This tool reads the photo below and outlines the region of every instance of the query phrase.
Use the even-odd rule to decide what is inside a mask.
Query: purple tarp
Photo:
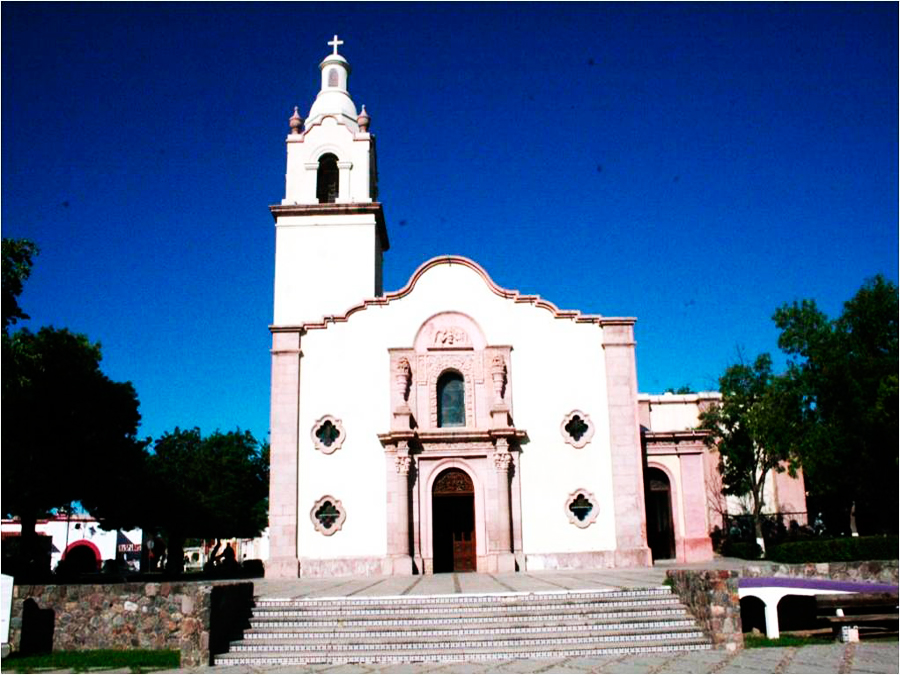
[[[786,588],[799,588],[824,591],[869,592],[898,592],[898,586],[890,584],[800,578],[781,577],[741,577],[739,581],[739,588],[781,587]]]

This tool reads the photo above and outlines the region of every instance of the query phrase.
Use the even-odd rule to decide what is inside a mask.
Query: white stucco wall
[[[379,265],[380,256],[376,218],[371,214],[348,214],[344,215],[288,216],[279,217],[276,229],[275,290],[274,297],[274,324],[279,325],[299,325],[305,322],[316,322],[326,315],[341,314],[365,298],[374,297],[380,274]]]
[[[298,545],[300,557],[329,558],[384,555],[386,551],[385,456],[377,435],[390,429],[389,348],[411,347],[421,324],[440,311],[457,311],[477,321],[490,345],[512,345],[510,372],[514,426],[527,432],[529,440],[522,448],[521,461],[523,551],[527,553],[614,550],[615,541],[602,329],[595,324],[557,318],[549,310],[497,296],[477,271],[459,264],[441,264],[427,269],[408,295],[355,313],[346,322],[308,331],[301,341],[298,489],[299,494]],[[314,503],[325,494],[340,499],[348,515],[342,529],[329,538],[317,533],[308,514]],[[592,525],[582,530],[569,523],[564,510],[566,497],[577,488],[591,491],[598,500],[599,516]],[[310,436],[314,423],[326,413],[342,420],[347,435],[342,447],[329,456],[316,450]],[[579,450],[565,443],[559,429],[564,416],[575,408],[587,413],[595,426],[593,440]]]

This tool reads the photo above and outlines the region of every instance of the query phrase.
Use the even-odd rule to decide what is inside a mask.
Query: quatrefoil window
[[[346,513],[340,501],[330,496],[324,496],[315,503],[310,513],[312,523],[317,531],[326,536],[330,536],[340,530],[346,518]]]
[[[581,448],[589,443],[594,433],[594,426],[588,415],[578,410],[574,410],[564,417],[560,427],[560,431],[565,441],[576,448]]]
[[[314,423],[312,430],[311,435],[315,448],[325,454],[330,454],[341,448],[346,436],[344,429],[340,420],[330,415],[325,415]]]
[[[567,497],[565,511],[569,522],[580,528],[585,528],[592,524],[596,519],[598,515],[597,501],[593,494],[586,490],[580,489],[573,492]]]

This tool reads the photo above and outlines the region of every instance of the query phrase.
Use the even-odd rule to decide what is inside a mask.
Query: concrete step
[[[215,657],[215,665],[227,666],[302,665],[322,663],[335,664],[392,664],[421,662],[430,663],[447,663],[469,661],[511,660],[524,658],[549,659],[586,656],[662,653],[708,650],[712,647],[706,639],[694,639],[661,643],[648,642],[627,644],[621,643],[602,646],[543,649],[532,647],[505,651],[492,648],[482,650],[468,649],[452,652],[446,649],[434,650],[419,649],[404,651],[393,650],[386,653],[352,653],[326,649],[316,652],[269,652],[253,654],[233,652]]]
[[[597,622],[618,618],[682,615],[687,611],[678,601],[662,605],[628,606],[600,611],[588,608],[577,611],[562,611],[544,612],[539,610],[521,611],[508,610],[502,613],[480,613],[476,615],[466,615],[447,613],[439,615],[408,615],[402,614],[380,615],[350,615],[333,614],[308,618],[302,615],[265,615],[251,619],[252,627],[304,626],[313,627],[366,626],[406,626],[412,622],[420,625],[491,624],[506,622],[522,623],[567,621]]]
[[[613,602],[631,599],[642,600],[672,597],[671,590],[665,586],[620,590],[551,591],[526,593],[462,594],[431,596],[338,597],[330,598],[276,599],[272,598],[256,599],[257,610],[289,610],[300,611],[333,610],[337,608],[344,610],[368,610],[389,611],[394,608],[404,611],[408,609],[423,609],[432,610],[485,607],[493,608],[511,605],[545,606],[550,605],[572,605],[601,602]]]
[[[670,594],[653,597],[630,597],[568,603],[559,601],[538,603],[527,601],[497,605],[474,604],[470,605],[401,606],[393,605],[383,607],[375,606],[360,607],[337,605],[329,607],[319,606],[312,608],[293,606],[273,607],[269,605],[255,607],[254,616],[260,619],[287,618],[297,620],[322,619],[347,620],[353,618],[376,618],[401,620],[405,618],[423,616],[438,617],[442,616],[465,617],[496,616],[499,612],[520,615],[532,614],[587,613],[599,613],[609,610],[620,610],[656,607],[677,607],[681,604],[676,596]]]
[[[558,615],[554,617],[528,617],[517,620],[502,616],[492,617],[490,621],[464,621],[448,624],[446,619],[397,626],[392,623],[373,621],[331,622],[327,625],[314,624],[310,625],[300,622],[253,622],[253,628],[244,632],[244,639],[261,639],[265,637],[290,637],[300,639],[309,639],[367,635],[388,636],[400,634],[432,635],[459,634],[537,633],[551,629],[560,632],[592,630],[616,630],[626,627],[640,628],[653,626],[694,624],[693,618],[682,609],[659,612],[625,613],[621,616],[605,616],[601,619],[586,621],[581,617]]]
[[[497,648],[506,648],[516,645],[540,646],[564,644],[592,644],[602,642],[623,642],[672,640],[702,638],[703,634],[687,621],[687,625],[673,626],[624,627],[613,630],[584,630],[576,632],[559,632],[546,628],[539,634],[522,633],[501,635],[497,634],[457,634],[438,636],[408,635],[396,635],[384,637],[374,637],[366,634],[343,637],[329,637],[324,641],[308,641],[270,636],[266,638],[233,642],[230,648],[235,651],[316,651],[323,643],[333,650],[341,649],[370,651],[440,648],[466,649],[487,646]]]
[[[517,658],[531,658],[672,651],[710,648],[709,642],[674,594],[666,586],[646,589],[536,593],[365,598],[257,599],[251,623],[242,640],[232,643],[228,654],[215,656],[216,665],[300,665],[316,663],[400,663],[415,661],[437,662]]]

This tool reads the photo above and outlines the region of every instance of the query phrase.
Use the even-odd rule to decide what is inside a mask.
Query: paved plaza
[[[582,657],[554,660],[520,660],[469,662],[450,664],[396,664],[371,666],[359,665],[325,665],[252,668],[241,666],[195,668],[169,672],[192,673],[486,673],[764,673],[898,673],[898,643],[888,643],[873,643],[816,645],[799,648],[760,648],[731,653],[720,651],[693,652],[675,655],[670,654]]]

